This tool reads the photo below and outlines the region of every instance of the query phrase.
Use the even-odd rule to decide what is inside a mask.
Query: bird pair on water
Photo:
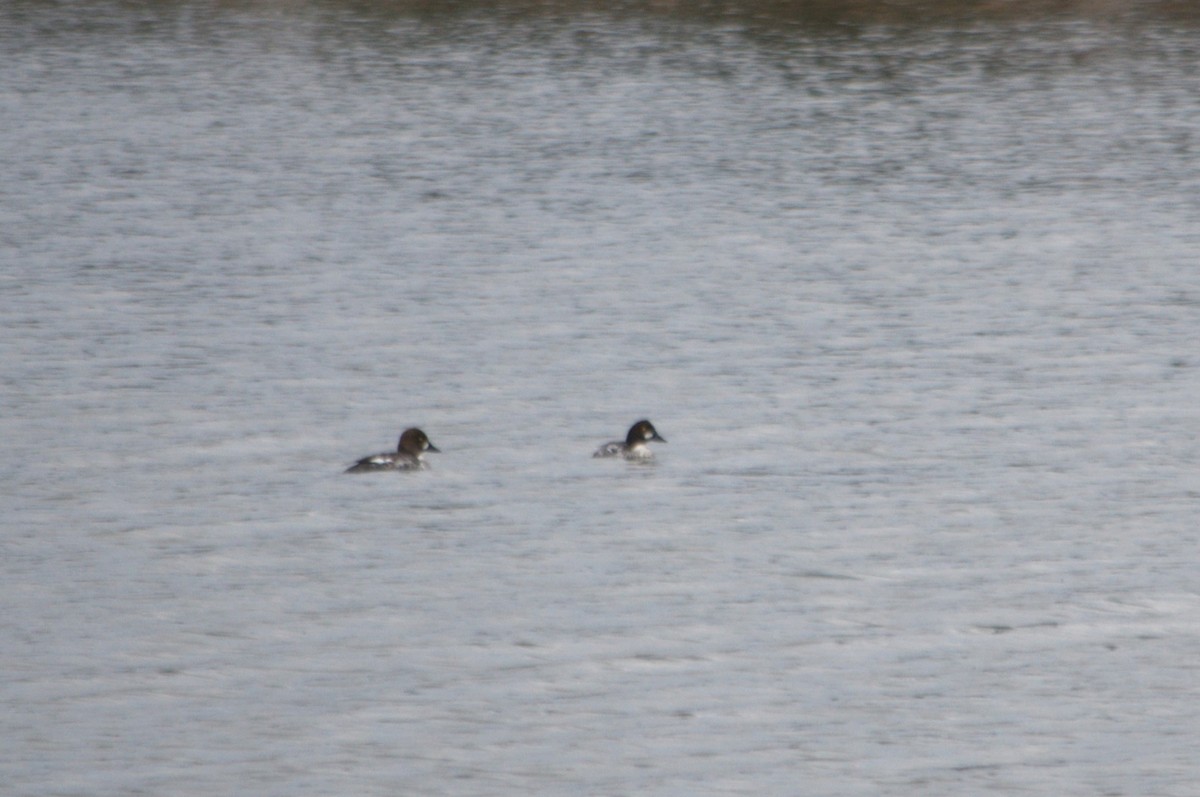
[[[425,467],[421,457],[427,452],[441,453],[422,430],[414,427],[405,430],[400,437],[396,451],[379,453],[361,459],[347,469],[346,473],[357,473],[387,470],[416,470]],[[640,420],[630,428],[624,441],[616,440],[605,443],[596,450],[592,457],[604,458],[620,456],[629,460],[646,460],[654,457],[647,445],[650,441],[666,442],[648,420]]]

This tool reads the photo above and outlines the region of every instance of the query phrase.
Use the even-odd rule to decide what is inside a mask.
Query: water
[[[412,11],[368,4],[98,4],[85,15],[67,5],[17,1],[0,10],[0,342],[3,434],[1,777],[12,795],[252,794],[923,795],[931,794],[1192,795],[1200,770],[1196,741],[1200,336],[1200,88],[1195,20],[1184,15],[937,17],[904,24],[868,13],[784,19],[778,6],[597,12],[561,5]],[[345,477],[341,469],[420,424],[440,449],[427,473]],[[590,450],[645,415],[667,439],[653,467],[590,459]]]

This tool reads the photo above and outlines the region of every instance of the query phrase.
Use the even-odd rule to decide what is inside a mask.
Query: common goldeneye
[[[655,456],[645,443],[651,441],[668,442],[659,435],[649,420],[640,420],[630,428],[625,441],[609,441],[596,450],[593,456],[597,458],[621,456],[628,460],[647,460]]]
[[[410,428],[401,433],[396,452],[385,452],[362,458],[344,472],[349,473],[356,473],[389,470],[417,470],[427,467],[422,460],[422,455],[425,451],[440,453],[423,431],[417,428]]]

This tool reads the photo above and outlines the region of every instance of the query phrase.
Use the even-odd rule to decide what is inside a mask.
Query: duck
[[[593,458],[604,458],[620,456],[627,460],[636,461],[645,461],[653,458],[654,454],[646,444],[651,441],[666,443],[666,439],[659,435],[652,423],[648,420],[643,419],[638,421],[631,426],[624,441],[616,440],[607,442],[600,446],[593,454]]]
[[[422,459],[422,455],[427,452],[441,453],[439,449],[432,444],[425,432],[417,427],[405,429],[400,436],[396,451],[375,454],[361,458],[347,469],[344,473],[358,473],[382,471],[419,470],[429,467]]]

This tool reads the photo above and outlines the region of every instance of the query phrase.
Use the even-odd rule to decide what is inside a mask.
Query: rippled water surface
[[[54,3],[23,0],[0,9],[0,490],[0,630],[0,778],[13,795],[928,795],[933,794],[1194,795],[1197,781],[1200,521],[1200,37],[1187,15],[874,18],[868,13],[782,14],[781,5],[594,11],[570,4],[435,7],[361,3]],[[390,447],[404,426],[421,425],[441,450],[422,474],[341,475],[355,458]],[[647,416],[668,440],[649,467],[591,459],[591,450]]]

